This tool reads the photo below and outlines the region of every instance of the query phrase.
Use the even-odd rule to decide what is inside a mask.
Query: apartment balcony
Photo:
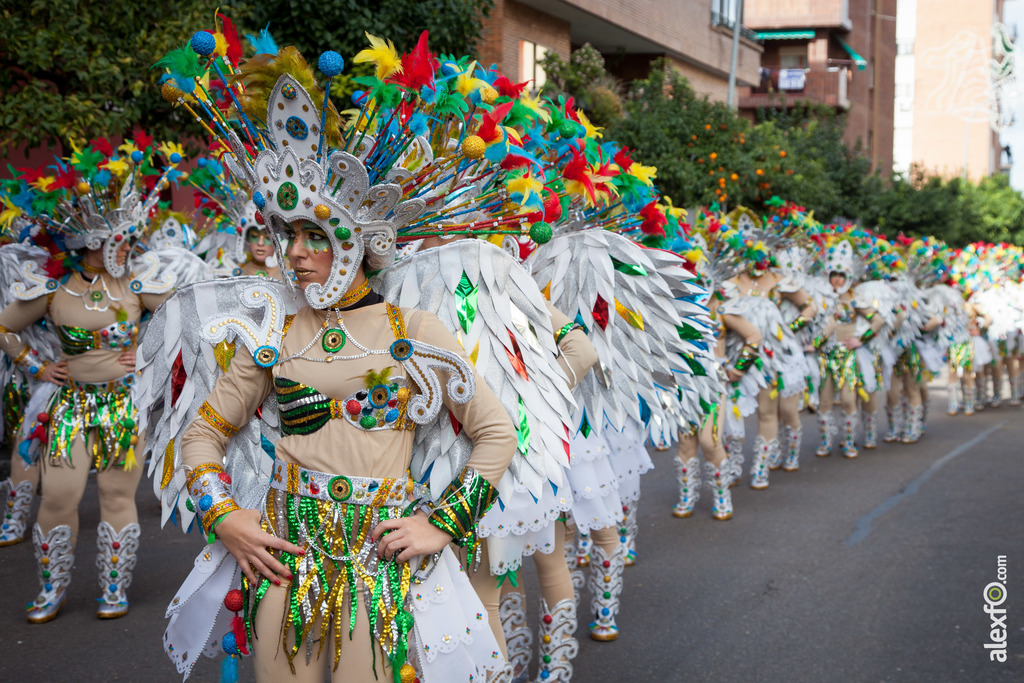
[[[802,68],[761,67],[759,84],[748,89],[748,93],[739,95],[739,109],[778,108],[791,108],[802,102],[812,102],[843,110],[849,109],[851,104],[848,95],[849,75],[850,67],[845,65],[814,65]]]

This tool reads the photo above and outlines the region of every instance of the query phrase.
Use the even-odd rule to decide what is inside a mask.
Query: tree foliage
[[[100,3],[87,0],[65,0],[58,2],[30,0],[19,3],[4,3],[0,15],[0,115],[0,148],[7,154],[15,147],[66,144],[69,138],[83,139],[127,133],[137,124],[159,138],[175,136],[183,119],[160,96],[157,71],[150,71],[150,66],[167,52],[185,42],[194,31],[212,26],[215,8],[224,3],[211,0],[162,0],[153,4],[115,0]]]
[[[183,109],[173,108],[161,98],[158,82],[161,72],[150,67],[172,49],[181,47],[197,29],[214,30],[214,12],[218,7],[233,20],[242,36],[268,25],[279,45],[296,45],[313,64],[322,50],[333,49],[344,56],[349,65],[333,92],[340,104],[353,91],[351,58],[367,45],[364,31],[393,40],[400,52],[412,48],[423,29],[430,30],[431,49],[438,53],[472,54],[481,32],[481,19],[489,10],[494,0],[338,0],[313,6],[296,0],[270,0],[258,3],[247,0],[163,0],[152,4],[123,1],[64,0],[60,2],[26,0],[20,3],[6,2],[0,10],[0,125],[0,151],[8,155],[14,148],[66,144],[69,138],[82,139],[123,134],[138,125],[159,138],[202,132]]]
[[[989,176],[974,184],[959,178],[947,179],[927,175],[920,167],[914,167],[907,177],[896,175],[886,190],[878,196],[876,204],[863,217],[864,224],[878,227],[880,231],[889,236],[903,233],[909,236],[933,235],[957,247],[976,241],[1005,242],[1024,245],[1024,197],[1010,186],[1006,175]]]
[[[301,0],[266,0],[253,5],[252,24],[260,28],[267,25],[279,45],[294,45],[313,63],[321,51],[330,49],[340,53],[349,66],[354,55],[367,46],[366,33],[390,39],[400,53],[412,50],[423,29],[430,33],[430,49],[437,54],[474,55],[482,31],[481,18],[487,14],[493,5],[493,0],[390,0],[383,2],[376,0],[335,0],[313,6]]]
[[[885,177],[871,170],[871,162],[858,145],[852,149],[844,142],[845,116],[826,106],[806,103],[793,108],[761,110],[753,123],[742,118],[723,104],[698,95],[684,76],[661,61],[653,62],[649,77],[632,82],[624,99],[621,116],[598,116],[591,95],[595,84],[610,79],[600,54],[587,45],[564,61],[553,55],[544,61],[549,77],[547,92],[573,96],[580,108],[606,128],[605,135],[634,150],[637,161],[657,167],[657,187],[678,206],[700,206],[715,202],[727,206],[744,205],[761,212],[774,195],[808,208],[820,221],[853,220],[893,237],[900,232],[913,236],[932,235],[956,247],[980,240],[1024,244],[1024,195],[1010,187],[1006,176],[990,176],[977,183],[933,177],[916,167],[908,176]]]
[[[540,62],[548,78],[542,93],[555,99],[560,95],[573,98],[577,107],[581,108],[596,126],[607,126],[619,120],[624,115],[620,84],[606,69],[604,57],[588,43],[571,53],[569,60],[564,60],[552,50]]]

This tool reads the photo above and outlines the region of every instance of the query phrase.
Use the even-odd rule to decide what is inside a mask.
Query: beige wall
[[[570,27],[568,23],[511,0],[498,0],[483,25],[482,39],[478,47],[481,63],[488,65],[496,63],[500,71],[515,82],[519,78],[520,55],[520,41],[527,40],[552,50],[563,58],[568,58],[571,50],[570,41]]]
[[[769,30],[796,27],[807,28],[839,26],[849,27],[847,6],[849,0],[744,0],[745,25],[757,30]]]
[[[575,35],[569,22],[558,18],[556,14],[580,16],[581,11],[591,15],[588,21],[591,30],[605,22],[642,38],[649,48],[640,53],[622,56],[607,55],[616,62],[616,75],[621,78],[628,72],[629,78],[644,77],[650,60],[665,55],[689,78],[697,92],[723,102],[727,97],[727,79],[730,66],[732,33],[723,27],[711,27],[711,0],[553,0],[549,3],[532,2],[531,6],[512,0],[496,0],[491,13],[484,23],[482,40],[478,46],[481,62],[487,64],[496,63],[501,71],[512,77],[519,74],[519,42],[528,40],[553,50],[565,58],[571,50],[571,36]],[[760,64],[760,47],[742,39],[738,54],[737,79],[740,84],[757,82]],[[543,4],[547,11],[537,9]]]
[[[676,60],[689,63],[697,68],[727,76],[730,68],[732,33],[723,27],[711,27],[711,0],[564,0],[565,4],[574,6],[663,46],[667,54]],[[760,50],[751,43],[742,42],[738,55],[737,76],[742,82],[757,83],[760,64]]]
[[[991,28],[996,19],[991,0],[918,0],[914,51],[915,63],[913,124],[913,160],[932,172],[947,176],[961,175],[965,160],[965,143],[968,174],[974,180],[992,173],[998,161],[987,114],[988,66],[992,49]]]
[[[728,81],[700,69],[695,68],[691,64],[675,59],[669,58],[671,65],[687,77],[690,84],[698,95],[703,95],[714,101],[726,101],[728,96]]]

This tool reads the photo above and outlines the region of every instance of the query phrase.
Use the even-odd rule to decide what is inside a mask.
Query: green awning
[[[862,57],[840,37],[836,36],[836,39],[849,55],[856,65],[858,70],[864,70],[868,62]]]
[[[777,31],[770,31],[756,32],[756,37],[758,41],[775,40],[810,40],[815,38],[815,32],[812,30],[781,30]]]

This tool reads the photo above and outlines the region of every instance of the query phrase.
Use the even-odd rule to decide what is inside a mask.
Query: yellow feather
[[[381,80],[395,73],[401,73],[404,68],[392,42],[373,36],[367,32],[365,34],[370,43],[370,47],[362,50],[353,59],[353,63],[362,63],[371,62],[376,64],[376,77]]]

